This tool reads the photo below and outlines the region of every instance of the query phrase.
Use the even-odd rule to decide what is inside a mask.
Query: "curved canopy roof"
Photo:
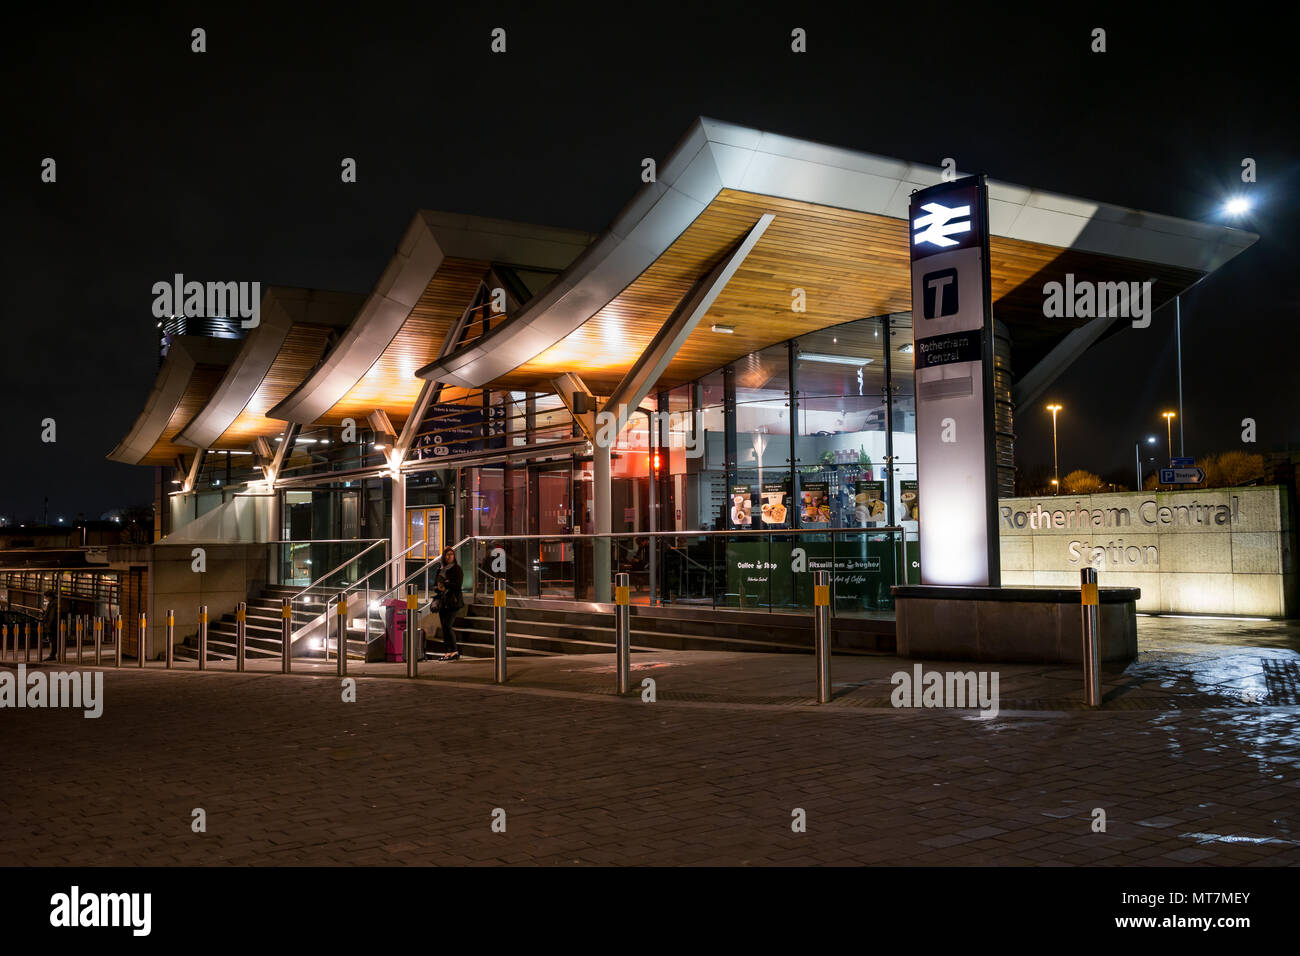
[[[374,409],[384,410],[399,427],[415,402],[424,383],[414,375],[420,365],[437,357],[448,334],[470,305],[490,268],[496,263],[556,274],[568,266],[593,238],[588,233],[468,216],[422,211],[414,217],[391,263],[338,342],[317,370],[267,413],[271,417],[304,424],[336,424],[345,416],[362,418]]]
[[[690,289],[767,213],[775,218],[665,369],[659,387],[687,381],[738,356],[809,331],[859,318],[911,309],[906,217],[911,191],[941,182],[941,170],[700,118],[661,167],[657,182],[647,185],[609,227],[545,292],[480,339],[418,370],[421,377],[463,387],[534,387],[566,371],[578,372],[594,389],[619,381]],[[1249,233],[990,181],[991,259],[996,316],[1013,327],[1012,341],[1040,356],[1081,323],[1042,317],[1042,284],[1067,273],[1103,281],[1154,279],[1157,305],[1239,253],[1257,238]],[[805,290],[807,312],[790,310],[794,289]],[[723,336],[709,330],[713,324],[734,326],[734,334]]]
[[[111,460],[129,464],[165,465],[172,463],[181,453],[192,453],[195,449],[178,440],[178,433],[208,401],[240,347],[240,340],[179,335],[171,343],[144,408],[128,434],[107,456]]]
[[[350,322],[365,299],[363,295],[296,288],[269,287],[263,297],[259,325],[248,332],[239,351],[206,405],[191,419],[178,436],[179,442],[204,448],[235,449],[245,447],[258,436],[269,437],[282,433],[286,422],[266,417],[266,411],[283,399],[309,375],[328,346],[330,335]]]

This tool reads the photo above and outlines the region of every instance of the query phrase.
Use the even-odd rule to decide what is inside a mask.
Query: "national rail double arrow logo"
[[[959,244],[949,236],[971,232],[971,205],[964,205],[950,208],[936,202],[928,202],[920,206],[927,214],[914,220],[913,227],[918,230],[913,237],[914,246],[926,243],[945,248]]]

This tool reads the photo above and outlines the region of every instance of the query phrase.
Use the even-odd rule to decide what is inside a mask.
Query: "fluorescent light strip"
[[[1260,622],[1269,622],[1275,619],[1265,617],[1243,616],[1227,616],[1184,614],[1179,614],[1160,612],[1138,612],[1140,616],[1212,621],[1237,621]]]
[[[873,359],[865,357],[858,358],[814,353],[802,353],[798,356],[801,360],[814,362],[846,365],[860,367],[873,363]]]

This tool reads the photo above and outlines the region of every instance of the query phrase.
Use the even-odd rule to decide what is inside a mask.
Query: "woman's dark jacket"
[[[440,560],[436,576],[435,591],[441,594],[440,608],[444,610],[457,610],[464,606],[462,591],[464,575],[460,564],[444,565]]]

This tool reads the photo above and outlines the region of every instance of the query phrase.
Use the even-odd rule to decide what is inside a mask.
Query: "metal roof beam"
[[[774,214],[768,213],[761,216],[745,236],[715,266],[708,274],[693,285],[606,402],[602,410],[618,414],[621,428],[630,410],[634,411],[646,397],[681,346],[691,334],[774,219]]]
[[[595,397],[579,376],[566,372],[551,381],[552,387],[579,426],[588,441],[595,442],[597,429],[595,411],[597,402]],[[575,412],[574,401],[574,393],[587,396],[586,412]]]

